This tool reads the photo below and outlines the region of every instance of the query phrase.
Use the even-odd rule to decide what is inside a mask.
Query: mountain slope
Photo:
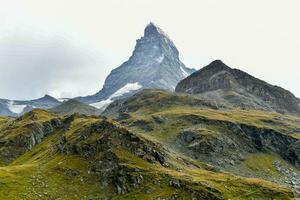
[[[125,96],[128,96],[141,89],[148,88],[156,88],[174,91],[178,82],[196,70],[186,68],[179,58],[179,53],[173,42],[170,39],[161,29],[151,22],[144,30],[144,36],[137,40],[135,48],[131,57],[119,67],[113,70],[106,79],[102,90],[96,94],[91,96],[78,98],[81,101],[88,104],[116,99],[123,96],[114,97],[116,92],[123,88],[129,88]],[[106,102],[103,102],[98,105],[101,105]],[[137,87],[129,87],[134,85]]]
[[[247,179],[220,172],[216,172],[213,168],[175,153],[155,141],[130,131],[113,120],[100,117],[84,116],[76,114],[66,117],[59,117],[42,110],[34,110],[18,119],[0,119],[0,130],[6,129],[5,134],[1,131],[0,138],[2,143],[1,152],[8,148],[10,149],[10,154],[0,154],[0,161],[7,161],[0,169],[1,184],[0,189],[0,199],[9,199],[13,200],[24,199],[151,199],[240,199],[249,199],[249,197],[256,199],[290,199],[294,196],[291,190],[272,183],[257,179]],[[15,127],[20,128],[19,133],[14,131]],[[29,128],[37,126],[41,127],[39,129]]]
[[[292,93],[280,87],[271,85],[248,74],[240,70],[230,68],[221,61],[217,60],[186,78],[179,83],[176,88],[176,92],[195,94],[199,95],[203,98],[214,100],[219,103],[224,101],[230,105],[245,108],[252,108],[293,114],[300,115],[300,101]]]
[[[100,114],[100,110],[96,109],[96,108],[85,104],[73,99],[71,99],[55,107],[50,109],[51,112],[62,115],[68,115],[72,114],[77,113],[88,115],[95,115]]]
[[[9,108],[6,102],[4,101],[2,101],[2,103],[0,99],[0,116],[13,116],[15,115]]]

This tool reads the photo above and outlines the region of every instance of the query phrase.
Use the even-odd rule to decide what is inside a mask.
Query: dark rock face
[[[70,154],[78,154],[85,157],[92,157],[96,156],[100,153],[109,154],[108,158],[112,159],[116,156],[110,155],[114,153],[112,153],[112,149],[121,147],[125,148],[135,155],[141,158],[150,162],[157,162],[164,166],[165,162],[164,153],[160,152],[158,147],[153,143],[149,141],[144,140],[130,132],[127,129],[119,127],[105,120],[99,123],[95,123],[86,128],[82,131],[77,133],[78,136],[76,140],[69,141],[69,139],[63,136],[62,136],[60,144],[63,147],[61,153]],[[97,138],[92,142],[88,144],[82,142],[87,140],[92,137]]]
[[[279,87],[271,85],[248,74],[240,70],[231,68],[227,66],[220,60],[216,60],[207,66],[194,73],[179,83],[176,88],[176,92],[178,92],[201,95],[202,97],[214,100],[218,102],[226,102],[231,105],[246,108],[251,108],[260,109],[292,114],[300,115],[300,111],[299,100],[291,92]]]
[[[18,136],[20,137],[14,138],[14,139],[13,143],[17,146],[18,146],[25,149],[23,150],[31,150],[33,147],[43,141],[42,140],[42,139],[50,134],[57,128],[61,126],[61,122],[57,119],[58,120],[52,120],[48,122],[40,123],[35,122],[30,124],[27,124],[26,127],[28,131],[28,133]]]
[[[90,171],[98,175],[100,184],[105,187],[109,185],[115,186],[117,194],[123,194],[133,188],[137,188],[143,181],[143,175],[133,175],[132,170],[120,164],[121,162],[120,158],[116,155],[115,150],[118,149],[123,149],[123,151],[128,151],[134,155],[151,163],[158,163],[163,166],[168,166],[165,156],[165,153],[161,151],[159,147],[152,142],[142,139],[125,129],[117,126],[108,121],[104,120],[101,122],[92,124],[76,134],[77,135],[76,139],[67,138],[63,135],[57,147],[58,151],[63,154],[76,154],[84,157],[87,159],[95,160],[90,167]],[[138,168],[135,173],[139,172]],[[92,141],[91,138],[95,138]]]
[[[47,121],[42,123],[34,121],[31,123],[26,124],[23,126],[23,130],[22,134],[20,134],[8,140],[3,136],[0,137],[0,141],[1,145],[0,150],[0,157],[2,158],[2,162],[4,162],[0,164],[7,164],[11,162],[19,156],[32,149],[33,147],[42,142],[43,139],[52,133],[59,128],[61,128],[63,124],[62,123],[59,119],[53,119],[49,121]],[[20,117],[19,120],[21,120]]]
[[[108,98],[118,90],[129,83],[138,83],[141,87],[141,89],[146,88],[156,88],[174,91],[178,82],[196,70],[186,68],[179,58],[179,53],[173,42],[170,39],[161,29],[151,22],[144,30],[144,36],[137,40],[134,51],[131,57],[119,67],[113,70],[106,79],[103,89],[95,95],[86,97],[78,98],[81,101],[87,103],[94,103]]]

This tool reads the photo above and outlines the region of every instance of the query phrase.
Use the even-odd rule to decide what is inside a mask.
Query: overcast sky
[[[100,90],[106,77],[112,69],[117,67],[129,58],[135,45],[135,40],[141,37],[145,26],[151,21],[159,25],[171,38],[179,50],[181,59],[187,66],[199,69],[215,59],[220,59],[230,66],[241,69],[272,84],[281,86],[300,96],[300,4],[299,0],[183,0],[57,0],[0,0],[0,98],[21,99],[28,99],[37,98],[47,93],[56,97],[72,97],[93,94]]]

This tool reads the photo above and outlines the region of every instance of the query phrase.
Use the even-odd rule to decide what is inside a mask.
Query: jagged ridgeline
[[[194,127],[201,122],[207,120],[217,121],[217,114],[213,114],[208,111],[201,113],[201,107],[214,109],[209,103],[194,99],[190,99],[188,106],[196,106],[200,108],[192,116],[194,120],[187,120],[188,110],[174,109],[167,111],[163,109],[161,113],[153,112],[146,114],[148,107],[131,107],[130,111],[124,119],[115,120],[104,117],[88,116],[76,114],[61,117],[43,110],[34,110],[17,119],[7,118],[0,118],[0,138],[1,144],[0,153],[0,174],[1,178],[0,193],[0,199],[159,199],[228,199],[233,198],[246,199],[250,196],[257,199],[289,199],[294,196],[292,189],[259,179],[253,179],[239,177],[222,172],[216,167],[206,164],[199,158],[188,155],[197,150],[201,156],[201,150],[190,144],[190,138],[196,137],[195,141],[202,136],[207,137],[207,144],[217,133],[217,129],[212,130],[208,127],[202,129],[190,129],[190,134],[197,134],[197,136],[183,136],[189,132],[180,129],[186,127]],[[277,162],[279,166],[291,167],[297,162],[280,156],[279,152],[269,151],[259,154],[260,150],[253,145],[253,152],[247,152],[253,156],[269,156]],[[166,93],[158,91],[159,101],[164,106],[163,99],[169,99],[165,106],[170,107],[173,101],[183,105],[189,97],[181,96],[170,96]],[[257,113],[264,120],[272,117]],[[165,130],[163,134],[158,132],[159,127]],[[244,163],[251,158],[245,157]],[[179,120],[171,122],[173,117]],[[244,153],[251,147],[245,147]],[[138,110],[143,115],[138,117]],[[208,150],[208,154],[214,154]],[[128,102],[132,106],[133,102]]]

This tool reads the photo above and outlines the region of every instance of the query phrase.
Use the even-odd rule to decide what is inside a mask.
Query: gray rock
[[[164,90],[174,91],[178,82],[196,70],[187,68],[179,59],[179,53],[173,42],[170,39],[159,27],[152,23],[151,23],[144,29],[144,36],[137,40],[135,48],[131,57],[119,67],[113,70],[106,79],[103,89],[94,95],[85,97],[80,97],[77,99],[85,103],[95,103],[107,99],[118,90],[129,83],[137,83],[142,87],[139,89],[149,88],[166,89]],[[131,93],[127,93],[125,96],[130,95],[137,91],[132,91]]]

